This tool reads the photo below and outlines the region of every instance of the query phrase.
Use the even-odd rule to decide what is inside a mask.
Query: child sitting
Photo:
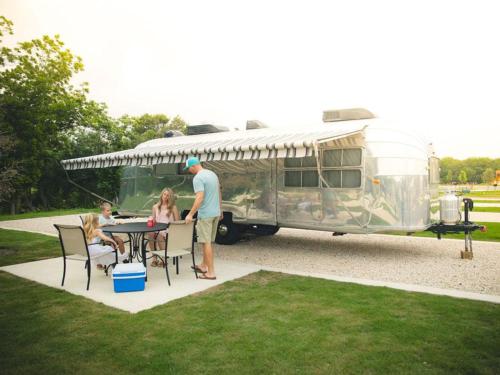
[[[118,224],[121,224],[121,222],[114,219],[112,215],[111,206],[108,202],[103,202],[100,206],[101,210],[101,214],[99,216],[99,224],[101,227],[106,226],[110,226]],[[121,255],[124,255],[125,251],[125,248],[123,239],[117,236],[112,236],[113,239],[117,244]]]
[[[88,214],[84,217],[83,224],[83,228],[87,241],[89,254],[93,256],[101,254],[103,255],[97,258],[96,257],[97,269],[104,270],[108,266],[116,261],[115,255],[111,252],[116,248],[117,244],[113,239],[105,235],[99,227],[98,215],[94,214]],[[111,243],[113,247],[109,245],[101,245],[101,240]]]

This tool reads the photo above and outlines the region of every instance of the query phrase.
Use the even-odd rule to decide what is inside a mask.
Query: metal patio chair
[[[120,237],[122,239],[124,244],[129,244],[129,254],[132,254],[132,242],[130,238],[130,236],[128,236],[128,239],[124,239],[123,237],[119,236],[117,237]],[[112,227],[109,227],[108,230],[103,230],[104,234],[110,237],[112,237],[114,236],[112,230],[111,232]],[[82,227],[84,224],[84,215],[79,215],[79,218],[82,224]],[[108,242],[104,242],[103,240],[103,243],[107,245],[112,245]]]
[[[54,224],[54,227],[58,230],[63,256],[63,260],[64,264],[62,281],[61,286],[64,286],[64,283],[66,271],[66,259],[84,261],[88,279],[87,284],[87,290],[89,290],[89,286],[91,273],[91,261],[101,256],[106,254],[106,253],[93,256],[90,255],[86,238],[82,227],[73,225],[64,225]],[[117,250],[116,249],[108,251],[115,254],[115,263],[109,265],[104,269],[107,276],[109,267],[118,264],[118,259]]]
[[[182,220],[180,221],[176,221],[169,223],[167,240],[165,249],[152,251],[151,253],[159,257],[165,266],[167,280],[169,287],[171,284],[168,269],[168,258],[172,258],[176,267],[176,274],[179,274],[179,258],[185,255],[191,255],[195,277],[198,278],[197,272],[195,268],[194,247],[194,222],[187,224]]]

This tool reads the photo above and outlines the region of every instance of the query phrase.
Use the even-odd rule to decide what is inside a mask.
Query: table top
[[[168,228],[168,224],[164,223],[157,223],[152,227],[148,227],[146,222],[130,222],[132,223],[127,223],[114,225],[102,226],[103,231],[115,233],[140,233],[161,231]]]

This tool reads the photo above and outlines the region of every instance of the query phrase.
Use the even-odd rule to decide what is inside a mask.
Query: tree
[[[163,136],[166,131],[172,129],[186,132],[187,124],[178,116],[172,119],[162,114],[151,115],[147,114],[138,117],[124,116],[119,120],[112,119],[108,114],[106,105],[87,99],[88,87],[86,83],[76,88],[70,83],[73,76],[83,70],[82,59],[72,54],[57,35],[52,38],[48,36],[26,42],[22,42],[11,48],[2,45],[0,53],[0,208],[6,209],[5,202],[9,202],[11,214],[23,208],[32,209],[41,205],[45,208],[60,207],[88,206],[96,203],[94,198],[78,190],[67,181],[65,173],[58,163],[59,160],[110,152],[135,147],[138,143]],[[120,171],[118,167],[109,169],[83,170],[71,176],[73,180],[105,197],[113,198],[118,194]],[[13,22],[0,15],[0,45],[5,34],[13,34]]]
[[[123,135],[128,142],[130,147],[134,147],[138,144],[152,139],[164,137],[165,133],[169,130],[178,130],[185,134],[187,130],[187,124],[178,116],[172,119],[163,114],[143,114],[145,115],[135,117],[127,115],[122,116],[119,120]]]
[[[446,181],[445,180],[448,176],[450,170],[452,172],[452,176],[458,176],[459,171],[462,167],[462,162],[453,158],[447,157],[445,157],[440,160],[440,177],[442,181]],[[451,180],[447,182],[453,182],[453,179],[451,179]]]
[[[72,77],[84,68],[81,59],[64,48],[64,44],[57,35],[53,38],[46,36],[26,42],[20,42],[13,48],[3,46],[0,52],[0,132],[13,141],[17,146],[2,154],[1,169],[16,162],[16,178],[14,192],[11,196],[11,212],[15,212],[19,203],[14,197],[22,198],[25,205],[33,209],[32,196],[37,193],[38,184],[48,165],[58,154],[58,150],[64,146],[67,132],[72,130],[83,117],[82,110],[85,106],[88,89],[84,83],[79,89],[69,84]],[[0,21],[1,37],[7,32],[12,34],[12,22],[1,16]]]
[[[3,163],[2,161],[2,166],[0,170],[0,203],[9,201],[15,191],[15,182],[18,174],[15,161],[11,161],[10,163]],[[12,150],[15,146],[15,144],[11,138],[7,136],[0,134],[0,159],[2,159],[4,155]]]
[[[453,172],[451,170],[447,170],[449,171],[447,172],[445,181],[446,183],[450,183],[453,182]]]
[[[464,184],[467,183],[468,180],[466,171],[465,170],[461,170],[458,176],[459,183],[460,182]]]
[[[488,168],[484,170],[484,171],[481,178],[483,183],[487,184],[491,184],[495,179],[495,172],[492,168]]]

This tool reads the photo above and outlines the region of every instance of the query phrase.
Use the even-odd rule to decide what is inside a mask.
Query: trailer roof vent
[[[246,130],[252,130],[257,129],[268,128],[268,126],[264,123],[258,120],[248,120],[246,123]]]
[[[187,135],[192,135],[205,134],[223,132],[229,131],[228,127],[209,124],[199,124],[201,125],[196,125],[188,126],[187,131]]]
[[[375,118],[374,114],[366,109],[362,108],[352,108],[350,109],[328,110],[323,112],[323,122],[331,122],[352,120],[369,119]]]
[[[182,136],[184,136],[184,135],[181,131],[175,130],[169,130],[165,132],[164,137],[167,138]]]

